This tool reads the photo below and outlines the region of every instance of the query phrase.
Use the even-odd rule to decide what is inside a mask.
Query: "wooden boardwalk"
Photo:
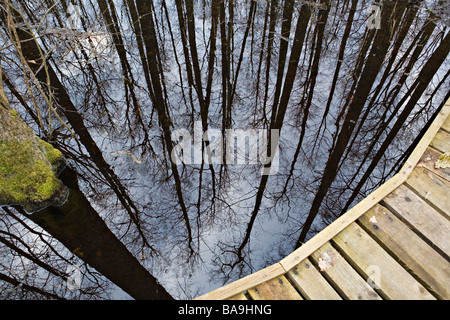
[[[327,299],[450,299],[450,168],[437,168],[436,161],[444,152],[450,152],[450,99],[427,131],[403,167],[398,173],[355,206],[287,257],[275,264],[197,298],[222,300],[227,299],[252,300]]]

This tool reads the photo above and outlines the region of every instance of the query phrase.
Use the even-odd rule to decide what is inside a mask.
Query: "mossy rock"
[[[37,211],[49,205],[62,205],[67,197],[68,190],[57,177],[63,167],[64,161],[61,152],[37,137],[29,127],[25,124],[16,111],[3,104],[0,107],[0,205],[19,205],[29,212]]]
[[[25,141],[11,140],[0,143],[0,204],[7,205],[17,204],[21,205],[28,211],[33,211],[54,201],[55,196],[59,198],[59,192],[63,187],[62,182],[56,177],[55,172],[62,160],[62,154],[51,146],[51,149],[40,140],[34,139],[38,141]],[[41,148],[36,148],[35,145],[44,146],[44,153]]]

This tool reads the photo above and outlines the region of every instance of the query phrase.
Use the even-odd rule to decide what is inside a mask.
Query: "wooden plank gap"
[[[443,130],[439,130],[436,134],[433,140],[431,141],[430,145],[434,148],[438,150],[442,153],[444,153],[450,151],[450,134]]]
[[[385,207],[390,211],[399,219],[411,230],[418,236],[426,243],[430,246],[437,252],[445,259],[450,262],[450,256],[448,255],[441,249],[435,244],[424,234],[411,223],[403,217],[393,208],[387,203],[381,200],[380,204]]]
[[[249,293],[254,300],[303,300],[302,296],[300,295],[286,278],[283,274],[281,276],[271,279],[256,286],[248,290]]]
[[[288,271],[284,276],[291,285],[297,292],[302,298],[302,299],[307,300],[308,298],[303,294],[301,290],[300,291],[297,285],[292,279],[289,275]]]
[[[328,268],[324,269],[322,264],[324,263],[323,261],[326,257],[319,255],[320,261],[319,259],[315,259],[314,256],[317,252],[319,252],[320,248],[314,252],[309,258],[309,260],[333,289],[340,297],[342,300],[348,299],[346,295],[342,293],[340,289],[334,281],[332,281],[325,271],[330,269]],[[332,268],[336,267],[336,261],[334,261],[334,257],[333,255]],[[323,247],[327,244],[328,244],[332,245],[328,241]],[[321,266],[318,266],[320,262]]]
[[[382,300],[393,300],[387,294],[376,285],[372,282],[370,280],[368,275],[367,274],[351,256],[351,255],[346,252],[338,243],[335,238],[334,238],[330,240],[330,243],[335,250],[340,254],[356,273],[360,276],[363,281],[369,285]]]
[[[249,293],[248,290],[245,290],[243,293],[247,299],[248,300],[250,301],[253,300],[253,299]]]

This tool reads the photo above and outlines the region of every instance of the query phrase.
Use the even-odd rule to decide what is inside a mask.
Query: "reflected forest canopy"
[[[423,131],[449,97],[450,7],[449,0],[397,0],[393,1],[339,0],[208,0],[0,0],[0,299],[190,299],[279,261],[336,219],[398,171]]]

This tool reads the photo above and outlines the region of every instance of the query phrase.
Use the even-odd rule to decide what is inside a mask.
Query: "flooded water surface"
[[[449,96],[450,8],[448,1],[283,0],[251,1],[221,0],[78,0],[44,1],[0,0],[0,58],[5,112],[0,124],[0,225],[0,298],[5,299],[190,299],[279,261],[345,212],[398,171],[422,132]],[[27,189],[24,202],[11,201],[11,177],[21,172],[21,183],[34,179],[31,167],[11,170],[8,159],[18,159],[18,151],[11,153],[9,141],[15,136],[15,144],[28,139],[47,142],[40,149],[44,155],[61,154],[62,165],[51,167],[65,191],[31,206],[30,194],[41,189]],[[11,120],[20,115],[22,128],[30,127],[36,138],[11,129]],[[32,151],[26,160],[36,164]]]

